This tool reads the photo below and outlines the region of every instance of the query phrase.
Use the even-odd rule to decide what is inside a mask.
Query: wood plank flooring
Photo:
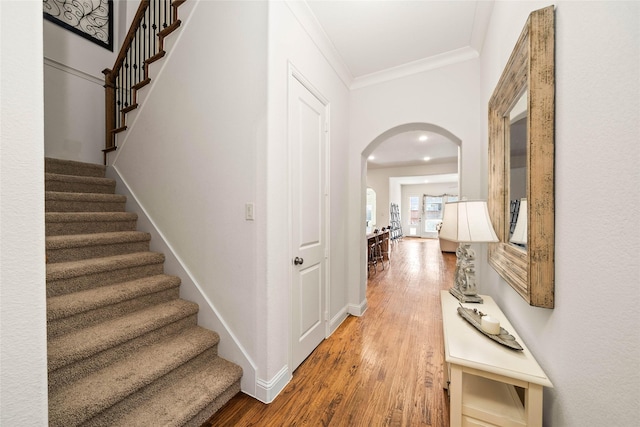
[[[406,238],[393,247],[391,263],[370,276],[367,291],[368,309],[361,318],[351,316],[302,363],[295,372],[291,381],[272,403],[267,405],[241,393],[235,397],[206,424],[213,426],[449,426],[448,396],[443,389],[443,348],[442,325],[439,291],[451,287],[455,265],[455,253],[440,253],[438,240]]]

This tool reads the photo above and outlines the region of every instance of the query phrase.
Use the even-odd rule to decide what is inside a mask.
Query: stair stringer
[[[201,287],[161,232],[147,213],[115,166],[106,166],[106,177],[116,181],[116,193],[127,196],[126,212],[134,212],[138,215],[137,230],[151,233],[151,250],[165,254],[164,270],[168,274],[177,276],[181,278],[180,297],[198,304],[200,308],[198,314],[198,325],[216,331],[220,336],[220,342],[218,346],[218,354],[223,358],[241,366],[243,370],[241,382],[241,391],[250,396],[258,398],[256,393],[257,369],[256,365],[220,314],[213,303],[202,291]]]
[[[180,26],[166,37],[162,39],[163,49],[165,55],[158,60],[149,63],[146,76],[149,80],[149,83],[138,89],[134,89],[137,107],[130,111],[124,113],[124,119],[122,123],[125,127],[125,129],[114,134],[114,143],[117,148],[121,148],[127,141],[130,134],[129,130],[133,128],[137,120],[137,116],[142,112],[146,104],[146,100],[152,92],[158,78],[160,76],[183,32],[182,30],[188,23],[191,18],[199,1],[186,1],[178,7],[178,15],[181,22]],[[112,164],[117,157],[119,150],[115,150],[115,156],[107,154],[106,164]],[[121,115],[121,110],[116,112]]]

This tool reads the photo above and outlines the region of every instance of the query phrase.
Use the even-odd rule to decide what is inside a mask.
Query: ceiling
[[[434,132],[424,131],[408,131],[389,137],[378,146],[369,158],[367,163],[369,169],[409,166],[418,166],[428,164],[448,163],[457,161],[458,151],[458,145],[445,136]]]
[[[309,7],[353,77],[352,88],[390,79],[413,72],[417,72],[479,56],[494,1],[451,0],[447,1],[427,0],[359,0],[306,0]],[[458,145],[437,133],[411,131],[391,137],[380,144],[373,153],[375,159],[368,162],[368,168],[392,167],[424,164],[424,157],[429,155],[432,163],[451,161],[457,158]],[[418,137],[425,133],[429,139],[425,142],[419,142]]]
[[[445,56],[454,56],[469,52],[478,54],[482,45],[492,7],[493,1],[479,0],[306,0],[308,5],[355,79],[403,66],[414,65]]]

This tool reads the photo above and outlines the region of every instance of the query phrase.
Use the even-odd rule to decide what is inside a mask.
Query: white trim
[[[328,324],[329,329],[329,333],[328,333],[327,337],[337,330],[348,316],[349,315],[347,306],[345,306],[331,319],[329,325]]]
[[[256,392],[254,397],[264,403],[271,403],[290,381],[292,377],[288,367],[285,364],[281,369],[271,380],[267,381],[260,379],[256,379]]]
[[[220,335],[220,343],[218,347],[218,353],[222,357],[241,366],[243,370],[243,375],[241,381],[241,390],[251,396],[256,396],[257,382],[256,377],[257,367],[240,341],[222,317],[212,302],[202,290],[202,288],[185,264],[150,217],[118,170],[116,166],[108,166],[106,172],[107,177],[116,180],[117,193],[127,196],[126,210],[138,214],[138,229],[151,234],[151,250],[162,252],[165,256],[164,268],[167,273],[178,276],[181,280],[180,293],[181,297],[197,303],[199,305],[198,324],[206,328],[213,330]]]
[[[470,47],[465,47],[459,49],[419,60],[355,78],[350,86],[351,90],[357,89],[373,85],[419,73],[447,66],[453,64],[477,58],[479,57],[478,51]]]
[[[494,1],[480,1],[476,6],[471,42],[471,46],[464,47],[459,49],[408,63],[355,78],[349,68],[310,8],[306,1],[294,0],[285,0],[285,2],[301,26],[344,84],[351,90],[376,84],[465,61],[478,58],[484,41],[484,34],[481,29],[486,27],[486,22],[490,20]]]
[[[104,78],[100,78],[77,69],[73,68],[49,58],[44,57],[44,65],[51,67],[83,79],[95,84],[102,86],[104,86]]]
[[[325,208],[325,224],[324,228],[325,236],[325,292],[325,312],[330,313],[331,307],[331,215],[331,124],[331,103],[324,103],[326,116],[325,127],[325,182],[324,194]],[[325,321],[325,339],[331,335],[332,331],[331,326],[331,322]]]
[[[313,13],[306,1],[294,0],[285,0],[285,3],[289,8],[298,21],[301,26],[308,35],[319,51],[336,73],[339,78],[347,88],[353,83],[353,76],[342,58]]]
[[[359,317],[363,315],[366,311],[368,307],[368,304],[366,298],[358,305],[354,304],[350,304],[346,307],[348,307],[348,313],[355,316]]]
[[[481,53],[486,33],[486,29],[488,28],[494,5],[494,0],[489,1],[480,1],[476,2],[476,7],[471,38],[470,46],[479,53]]]

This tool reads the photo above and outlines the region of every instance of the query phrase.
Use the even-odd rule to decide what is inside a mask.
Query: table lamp
[[[456,253],[457,258],[455,274],[454,286],[448,291],[461,302],[470,303],[483,303],[482,298],[477,295],[477,289],[474,264],[475,256],[475,251],[470,247],[470,243],[482,243],[499,241],[492,226],[485,201],[464,201],[446,203],[444,207],[442,225],[439,238],[459,243]]]

